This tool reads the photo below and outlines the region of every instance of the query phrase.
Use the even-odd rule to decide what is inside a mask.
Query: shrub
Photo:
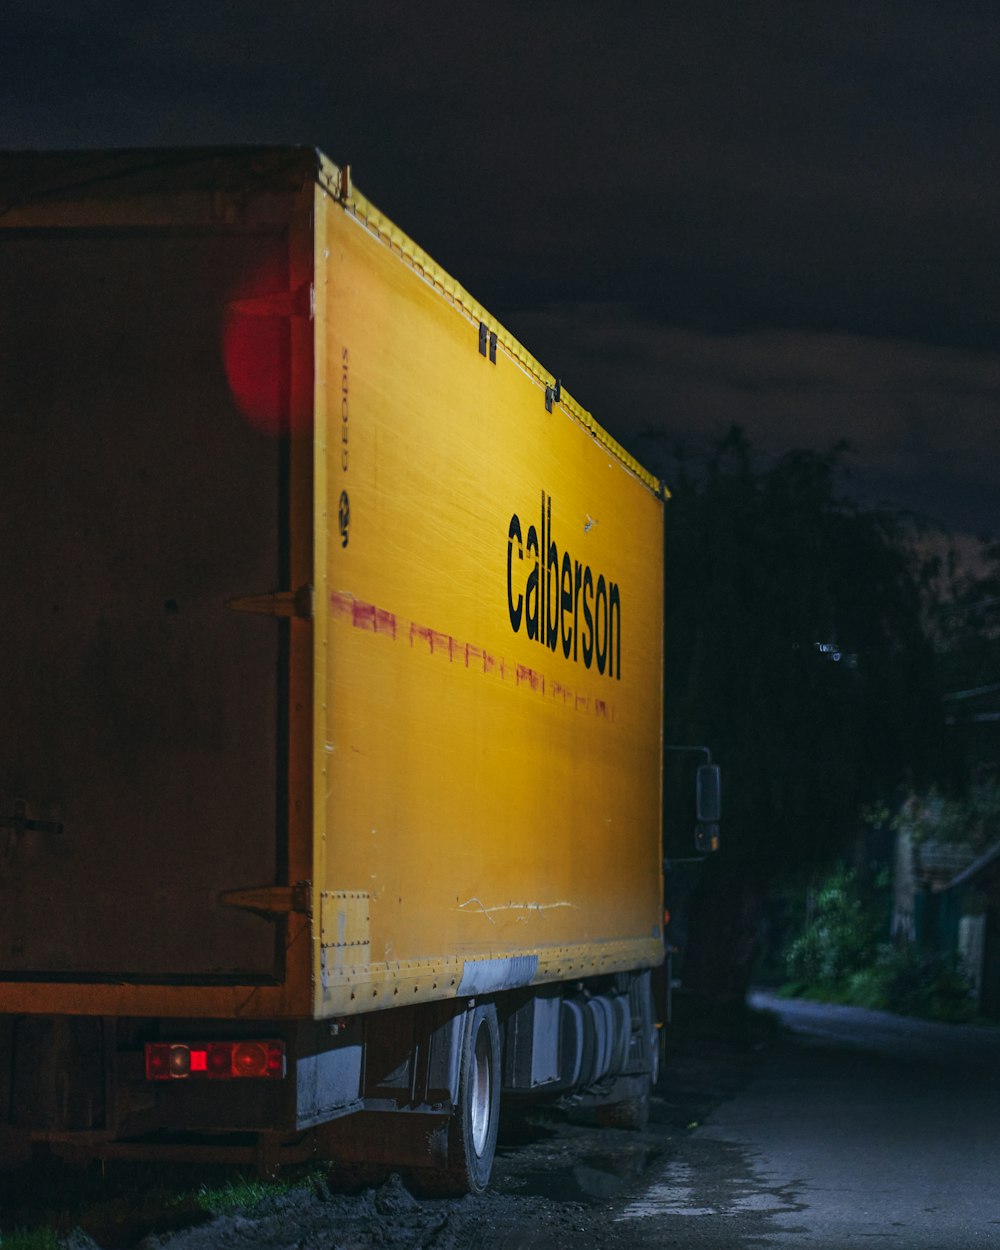
[[[862,898],[856,872],[840,864],[813,894],[810,901],[810,915],[800,935],[789,945],[784,959],[788,981],[783,992],[945,1021],[964,1021],[973,1018],[976,1010],[970,984],[957,955],[923,950],[915,946],[878,945],[880,900]],[[885,883],[876,883],[883,891]]]
[[[868,966],[874,958],[876,949],[876,926],[872,911],[860,897],[855,871],[840,864],[816,891],[812,901],[812,915],[801,935],[791,943],[786,956],[786,973],[792,981],[832,992],[850,975]]]
[[[958,956],[920,950],[911,945],[901,947],[881,946],[873,965],[857,972],[850,978],[846,987],[845,1000],[859,1005],[938,1020],[955,1022],[971,1020],[976,1013],[969,980],[962,970]]]

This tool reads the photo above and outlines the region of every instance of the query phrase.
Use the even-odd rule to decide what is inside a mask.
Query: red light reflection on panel
[[[291,383],[291,352],[293,320],[308,315],[308,288],[290,291],[284,265],[275,259],[261,267],[231,291],[228,298],[222,331],[222,353],[227,382],[237,408],[249,423],[262,431],[276,435],[303,432],[308,428],[312,408],[308,394],[297,395]]]

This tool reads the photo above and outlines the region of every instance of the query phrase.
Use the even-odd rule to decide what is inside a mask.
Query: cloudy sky
[[[5,0],[0,12],[0,116],[5,148],[307,142],[352,165],[356,185],[489,307],[631,451],[669,477],[669,450],[677,440],[703,441],[739,421],[763,454],[848,440],[855,449],[851,488],[866,498],[928,513],[960,532],[1000,534],[1000,71],[1000,5],[978,0],[495,0],[489,6],[441,0],[170,0]]]

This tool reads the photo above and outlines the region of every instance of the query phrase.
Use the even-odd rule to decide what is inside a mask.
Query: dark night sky
[[[864,497],[930,513],[960,532],[1000,534],[1000,301],[998,152],[1000,148],[1000,5],[969,0],[698,1],[499,0],[491,5],[428,1],[180,0],[161,6],[138,0],[6,0],[0,13],[0,113],[4,146],[15,148],[307,142],[352,165],[356,184],[506,323],[587,408],[653,468],[666,468],[665,451],[678,437],[699,439],[739,421],[762,451],[828,446],[842,436],[855,447],[853,486]]]

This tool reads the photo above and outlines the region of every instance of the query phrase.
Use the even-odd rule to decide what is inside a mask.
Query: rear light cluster
[[[287,1074],[284,1042],[274,1040],[254,1041],[214,1041],[203,1043],[148,1043],[145,1047],[145,1067],[147,1080],[162,1081],[178,1079],[232,1079],[241,1078],[264,1079],[281,1079]]]

